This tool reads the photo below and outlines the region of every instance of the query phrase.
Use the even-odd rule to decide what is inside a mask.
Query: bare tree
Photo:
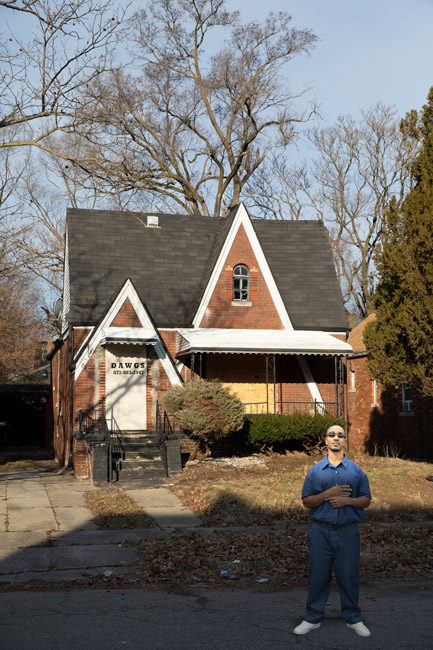
[[[270,14],[262,25],[255,22],[242,24],[237,13],[227,12],[223,0],[155,0],[132,20],[133,56],[143,66],[135,77],[120,70],[97,78],[89,86],[85,110],[81,114],[81,130],[88,144],[87,158],[81,161],[81,168],[114,193],[133,191],[150,193],[163,205],[190,213],[209,215],[226,214],[240,199],[244,186],[264,161],[269,149],[290,144],[297,123],[308,119],[310,112],[296,112],[293,105],[298,96],[290,88],[285,75],[288,63],[296,56],[310,51],[317,38],[308,30],[299,30],[292,26],[291,17],[284,13]],[[216,42],[224,43],[212,56],[208,51]]]
[[[13,272],[3,272],[0,276],[0,383],[27,381],[32,372],[43,359],[44,342],[48,339],[48,326],[37,300],[37,288],[29,277],[14,268]],[[0,266],[7,266],[3,261],[4,251],[0,244]]]
[[[11,137],[2,137],[0,148],[32,146],[53,152],[46,138],[58,130],[69,132],[75,129],[76,112],[79,106],[82,89],[110,67],[110,56],[126,11],[109,0],[4,0],[0,0],[1,27],[0,56],[0,129],[7,129]],[[21,37],[27,30],[8,28],[8,20],[15,17],[11,14],[19,14],[31,24],[32,35],[27,39]],[[65,152],[55,151],[57,155],[67,157]],[[27,127],[13,130],[10,127]]]
[[[354,314],[357,319],[367,316],[371,308],[371,298],[376,284],[376,271],[374,261],[375,250],[382,234],[384,213],[391,198],[395,197],[398,205],[402,202],[410,181],[410,170],[417,151],[417,144],[398,123],[394,109],[380,103],[361,113],[363,118],[358,122],[349,116],[341,116],[333,127],[311,129],[307,134],[308,142],[313,145],[313,159],[293,169],[283,160],[273,159],[273,165],[264,176],[256,178],[249,188],[249,201],[276,218],[282,218],[285,210],[288,218],[319,218],[326,225],[337,271],[348,312]]]

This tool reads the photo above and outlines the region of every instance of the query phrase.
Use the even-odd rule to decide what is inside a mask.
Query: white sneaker
[[[304,620],[298,625],[298,626],[294,628],[293,633],[298,635],[302,635],[306,634],[312,630],[315,629],[319,628],[321,624],[320,622],[316,624],[310,623]]]
[[[347,627],[348,627],[354,630],[359,636],[366,637],[370,636],[370,632],[363,622],[359,622],[352,624],[346,623]]]

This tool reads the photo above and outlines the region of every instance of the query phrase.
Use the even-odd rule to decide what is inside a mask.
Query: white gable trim
[[[80,348],[75,356],[75,380],[77,380],[89,360],[104,337],[104,329],[109,328],[126,300],[129,299],[144,329],[149,330],[155,334],[157,342],[154,346],[157,355],[170,381],[173,386],[183,384],[173,362],[167,352],[158,331],[155,328],[131,281],[128,279],[125,283],[106,314],[96,328],[92,330]]]
[[[226,259],[233,244],[238,231],[241,225],[243,225],[259,266],[269,290],[278,314],[281,320],[284,329],[293,330],[293,327],[263,251],[244,205],[241,202],[221,252],[215,266],[193,321],[193,327],[199,327],[203,319],[219,278],[221,276]]]

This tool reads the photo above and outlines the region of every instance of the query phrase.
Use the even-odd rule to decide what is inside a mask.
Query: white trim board
[[[126,300],[129,299],[141,323],[142,327],[155,333],[158,340],[154,348],[159,359],[172,385],[181,385],[182,381],[171,359],[167,353],[159,333],[155,328],[146,309],[140,299],[130,279],[127,279],[120,291],[111,305],[108,311],[98,325],[89,335],[83,343],[74,358],[76,364],[74,376],[75,380],[77,380],[82,371],[100,343],[103,337],[103,330],[111,325]]]

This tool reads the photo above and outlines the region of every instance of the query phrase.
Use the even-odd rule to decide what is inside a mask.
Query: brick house
[[[115,438],[123,451],[126,441],[156,443],[150,437],[157,431],[159,444],[168,436],[165,430],[161,439],[162,396],[169,387],[201,378],[218,379],[239,395],[248,413],[327,410],[344,416],[345,373],[342,359],[352,351],[346,340],[349,330],[325,230],[320,221],[269,221],[251,218],[242,203],[227,218],[69,209],[67,216],[63,306],[61,312],[62,334],[52,354],[53,402],[53,445],[57,458],[66,464],[72,461],[76,475],[96,478],[98,461],[103,475],[106,461],[100,447],[113,445]]]
[[[385,388],[375,379],[370,376],[367,366],[367,353],[364,341],[365,326],[376,318],[374,312],[352,330],[347,340],[354,352],[347,357],[347,418],[349,422],[349,440],[351,448],[363,451],[404,455],[411,458],[433,459],[433,437],[431,433],[431,424],[433,420],[433,399],[421,396],[406,383],[395,389]]]

